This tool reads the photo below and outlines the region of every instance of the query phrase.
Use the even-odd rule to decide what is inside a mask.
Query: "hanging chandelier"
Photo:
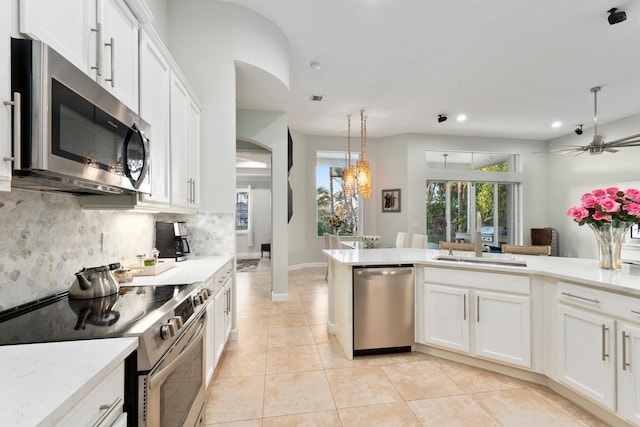
[[[362,198],[370,198],[372,195],[372,188],[370,168],[366,156],[366,118],[364,115],[364,110],[360,110],[361,126],[361,149],[362,155],[361,160],[356,163],[356,177],[358,192]]]
[[[356,166],[351,164],[351,115],[347,115],[348,121],[348,127],[347,140],[348,144],[347,161],[347,165],[344,169],[343,174],[343,192],[345,197],[355,197],[356,193]]]

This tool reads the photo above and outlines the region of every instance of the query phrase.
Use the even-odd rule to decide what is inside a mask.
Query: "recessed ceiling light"
[[[310,67],[315,70],[319,70],[321,68],[321,64],[320,63],[316,61],[312,61],[311,63],[310,61]]]
[[[310,98],[311,101],[314,101],[319,102],[323,100],[324,99],[324,95],[314,95],[312,94]]]
[[[556,121],[551,124],[552,129],[553,128],[558,128],[562,126],[562,123],[560,121]]]
[[[465,114],[460,114],[457,116],[457,120],[458,122],[462,122],[466,121],[467,117]]]

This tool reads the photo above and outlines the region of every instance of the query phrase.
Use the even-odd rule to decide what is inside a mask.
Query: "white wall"
[[[287,90],[289,82],[288,42],[280,30],[264,18],[245,8],[226,3],[208,0],[168,1],[168,48],[203,103],[201,119],[201,170],[202,190],[212,189],[201,194],[202,210],[217,212],[233,212],[235,205],[235,178],[221,183],[220,177],[235,177],[236,111],[236,84],[235,61],[241,61],[261,69],[282,81],[283,90]],[[207,185],[214,182],[218,185]]]
[[[627,182],[640,180],[640,169],[639,165],[640,147],[620,149],[618,153],[605,153],[598,155],[550,154],[546,156],[550,185],[545,193],[548,203],[548,214],[550,225],[559,231],[560,255],[564,256],[594,258],[598,256],[595,238],[586,226],[580,227],[566,215],[566,210],[572,206],[579,204],[581,195],[596,188],[602,188]],[[605,141],[640,133],[640,114],[626,119],[599,126],[599,133],[603,135]],[[551,141],[550,146],[565,145],[587,145],[593,138],[593,128],[585,129],[583,136],[571,135]]]
[[[237,126],[238,138],[255,143],[269,148],[272,153],[272,227],[272,290],[274,299],[288,299],[288,271],[287,190],[288,145],[287,134],[287,117],[285,113],[243,110],[237,110]]]

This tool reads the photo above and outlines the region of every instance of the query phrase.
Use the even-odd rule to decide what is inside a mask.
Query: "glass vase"
[[[626,233],[632,224],[619,221],[613,221],[594,224],[588,224],[595,234],[599,250],[599,267],[602,269],[621,270],[620,257],[622,244]]]

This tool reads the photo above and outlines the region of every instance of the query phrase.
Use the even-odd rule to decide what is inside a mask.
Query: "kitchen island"
[[[353,268],[361,266],[415,265],[415,351],[443,357],[547,385],[614,425],[640,425],[640,374],[628,366],[640,366],[640,267],[624,263],[621,271],[601,270],[596,259],[577,259],[484,253],[482,259],[469,252],[454,252],[452,257],[446,251],[390,248],[359,250],[325,250],[329,263],[329,306],[328,331],[335,334],[348,358],[353,357]]]

